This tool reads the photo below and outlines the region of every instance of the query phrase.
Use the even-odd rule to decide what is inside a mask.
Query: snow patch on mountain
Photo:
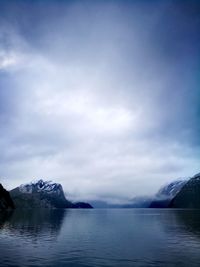
[[[23,184],[19,186],[19,189],[21,193],[30,193],[28,194],[43,192],[50,194],[54,193],[59,194],[61,194],[63,191],[61,184],[55,183],[51,181],[45,181],[41,179],[30,182],[31,183],[26,184]]]
[[[197,174],[192,177],[193,178],[198,179],[199,181],[200,177],[200,173]]]
[[[178,194],[178,193],[187,182],[189,178],[185,179],[179,179],[168,184],[167,184],[160,189],[156,195],[156,197],[161,198],[172,198],[176,195]]]

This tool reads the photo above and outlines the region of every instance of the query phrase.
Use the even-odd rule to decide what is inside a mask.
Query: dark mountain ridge
[[[3,187],[1,183],[0,185],[0,210],[10,209],[14,209],[15,207],[14,203],[11,197],[10,196],[9,192],[5,189]]]
[[[61,185],[61,184],[50,182],[52,181],[45,181],[41,179],[40,180],[27,184],[21,185],[18,187],[10,191],[10,194],[15,204],[16,208],[26,209],[39,208],[92,208],[91,204],[81,202],[75,203],[72,202],[66,199],[63,189]]]
[[[168,208],[171,201],[180,191],[185,184],[187,183],[187,179],[179,179],[177,180],[172,182],[162,187],[155,196],[151,203],[150,202],[149,208]]]
[[[182,188],[178,193],[172,200],[169,205],[170,208],[175,208],[200,209],[200,173],[194,175]]]

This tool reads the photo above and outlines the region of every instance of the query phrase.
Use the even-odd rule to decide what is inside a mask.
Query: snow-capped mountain
[[[45,181],[41,179],[39,179],[26,184],[23,184],[16,188],[10,191],[11,196],[17,208],[92,208],[91,204],[81,202],[73,203],[70,201],[66,199],[63,189],[61,184],[52,182],[53,181]]]
[[[187,179],[180,179],[167,184],[161,188],[160,189],[156,195],[156,197],[161,198],[173,198],[181,189],[186,183],[187,182],[189,178]]]
[[[121,206],[124,208],[164,208],[168,207],[168,206],[171,201],[179,192],[182,188],[187,182],[189,178],[187,179],[179,179],[169,183],[160,188],[158,192],[155,195],[149,196],[136,197],[131,200],[130,203],[126,203],[128,204]]]
[[[197,180],[198,182],[200,179],[200,173],[197,174],[192,177],[192,178]]]
[[[33,181],[29,183],[20,185],[20,186],[10,191],[11,196],[16,204],[16,207],[31,208],[37,207],[48,208],[69,208],[73,207],[73,204],[65,198],[64,192],[61,185],[57,183],[54,183],[50,181],[45,181],[41,179],[39,180]]]
[[[61,184],[55,183],[51,181],[45,181],[41,179],[40,180],[32,181],[32,182],[27,184],[23,184],[19,186],[19,191],[23,193],[34,193],[45,192],[49,194],[54,193],[58,194],[58,195],[63,193],[63,190]]]
[[[172,200],[170,204],[170,207],[175,208],[184,208],[199,209],[200,207],[200,173],[199,173],[195,175],[190,179],[184,185],[181,189]]]
[[[158,191],[153,200],[149,206],[151,208],[165,208],[169,207],[169,204],[173,198],[177,195],[182,188],[187,182],[188,179],[178,179],[164,186]]]

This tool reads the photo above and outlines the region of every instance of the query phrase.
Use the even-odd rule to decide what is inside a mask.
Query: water
[[[168,267],[169,266],[200,266],[200,211],[185,210],[137,209],[96,209],[91,210],[51,210],[31,211],[21,212],[19,211],[0,213],[0,266],[21,266],[42,266],[46,267],[55,266],[85,267],[106,266],[118,266],[122,267],[131,266],[137,267],[158,266]]]

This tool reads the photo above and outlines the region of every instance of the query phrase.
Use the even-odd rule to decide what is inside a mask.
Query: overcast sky
[[[61,183],[68,197],[81,200],[100,199],[115,202],[125,201],[135,196],[153,194],[164,184],[180,177],[191,176],[200,171],[200,1],[116,1],[36,1],[0,1],[0,181],[7,189],[11,189],[23,183],[27,183],[34,179],[41,178]]]

